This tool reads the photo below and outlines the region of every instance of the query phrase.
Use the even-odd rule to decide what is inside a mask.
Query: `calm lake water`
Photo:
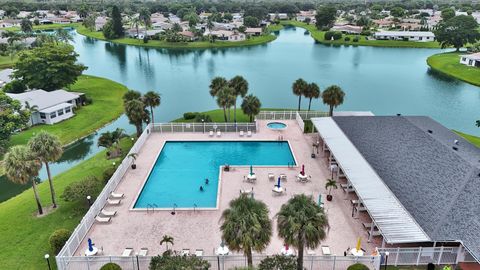
[[[300,28],[289,28],[281,30],[276,41],[261,46],[223,49],[168,50],[119,45],[97,40],[74,34],[74,49],[80,54],[79,61],[89,67],[86,74],[109,78],[141,92],[152,90],[160,92],[162,96],[162,104],[155,112],[155,121],[167,121],[180,117],[185,111],[203,111],[217,108],[215,101],[208,93],[210,80],[216,76],[232,77],[240,74],[249,81],[250,92],[259,97],[263,107],[278,108],[296,108],[298,98],[291,93],[291,83],[300,77],[317,83],[322,90],[329,85],[336,84],[342,87],[346,93],[345,103],[338,110],[368,110],[377,115],[390,115],[400,113],[404,115],[428,115],[449,128],[479,135],[480,130],[473,125],[480,116],[480,88],[430,72],[426,63],[426,57],[441,51],[433,49],[377,48],[373,47],[329,46],[318,44]],[[92,135],[67,148],[63,160],[52,167],[54,175],[62,172],[80,161],[90,157],[100,150],[95,146],[98,135]],[[7,199],[26,188],[5,183],[5,179],[0,179],[0,201]],[[133,134],[134,129],[124,116],[98,132],[120,127]],[[312,102],[313,109],[326,109],[319,99]],[[309,104],[304,99],[303,109]],[[43,171],[41,177],[46,178]]]

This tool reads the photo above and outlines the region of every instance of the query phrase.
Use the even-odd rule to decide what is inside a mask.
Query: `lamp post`
[[[45,254],[44,257],[47,263],[48,267],[49,270],[51,270],[51,266],[49,260],[49,254]]]
[[[116,162],[112,162],[112,165],[115,169],[116,163]]]
[[[89,195],[86,197],[89,205],[90,207],[92,205],[91,196]]]
[[[203,133],[205,133],[205,120],[203,119],[201,119],[203,126]]]
[[[137,257],[139,257],[138,253],[135,253],[137,266],[137,270],[140,270],[139,263],[139,258]]]
[[[389,253],[387,250],[385,253],[385,268],[384,269],[386,270],[388,265],[388,259]]]

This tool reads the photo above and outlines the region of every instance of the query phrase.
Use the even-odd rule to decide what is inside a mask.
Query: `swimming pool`
[[[219,167],[224,164],[249,166],[253,165],[255,171],[255,166],[284,166],[296,164],[288,142],[283,141],[167,141],[163,147],[135,203],[134,209],[151,207],[171,209],[175,206],[179,208],[215,208],[217,203],[217,197],[219,178]],[[209,183],[205,185],[205,179],[209,179]],[[199,186],[203,186],[204,191],[200,191]]]
[[[267,127],[271,129],[281,130],[286,128],[288,126],[284,123],[280,122],[271,122],[267,124]]]

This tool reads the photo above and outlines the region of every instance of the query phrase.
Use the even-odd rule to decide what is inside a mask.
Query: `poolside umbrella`
[[[356,249],[358,252],[361,248],[361,238],[359,237],[357,242]]]
[[[253,167],[254,166],[250,165],[250,175],[253,175]]]
[[[302,165],[302,167],[301,174],[304,175],[305,175],[305,165]]]
[[[278,177],[277,187],[280,188],[281,184],[281,179],[282,178]]]
[[[88,240],[88,249],[91,253],[93,250],[93,246],[92,241],[89,237]]]

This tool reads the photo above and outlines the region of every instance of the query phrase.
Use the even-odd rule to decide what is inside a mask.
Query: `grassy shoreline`
[[[480,68],[467,66],[459,63],[460,59],[460,55],[465,53],[459,52],[449,52],[445,53],[435,54],[427,58],[427,63],[431,69],[444,75],[455,78],[468,83],[478,86],[480,86]]]

